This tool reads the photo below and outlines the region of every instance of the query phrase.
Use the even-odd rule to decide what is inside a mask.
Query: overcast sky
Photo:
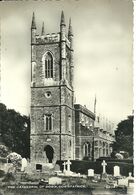
[[[30,115],[30,31],[32,14],[33,10],[35,13],[37,29],[38,33],[41,33],[41,27],[43,20],[45,24],[45,33],[59,32],[60,16],[62,10],[64,10],[65,18],[68,27],[68,23],[69,17],[71,17],[74,34],[74,55],[75,75],[74,82],[76,102],[87,106],[92,112],[93,110],[94,98],[96,93],[97,101],[97,113],[103,115],[116,123],[124,119],[129,115],[132,114],[133,104],[133,95],[132,80],[133,74],[132,70],[133,66],[133,50],[133,3],[129,0],[59,0],[31,1],[0,2],[1,32],[2,39],[1,42],[2,46],[1,65],[2,72],[1,85],[1,101],[6,104],[8,108],[13,108],[23,114]]]

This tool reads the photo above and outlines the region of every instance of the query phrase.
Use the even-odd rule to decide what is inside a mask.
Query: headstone
[[[134,180],[129,180],[128,183],[128,187],[130,188],[134,188]]]
[[[31,173],[35,171],[36,167],[35,169],[35,163],[29,163],[29,161],[26,168],[25,169],[26,174],[27,173]]]
[[[66,162],[64,162],[63,164],[64,168],[63,166],[63,172],[67,171],[66,170]]]
[[[53,177],[49,178],[49,183],[48,181],[49,185],[58,185],[62,184],[62,179],[58,177]]]
[[[132,179],[133,177],[132,178],[132,173],[130,171],[129,174],[128,179]]]
[[[103,174],[106,174],[106,170],[107,162],[106,164],[105,160],[103,160],[102,164],[101,164],[103,168]]]
[[[43,163],[42,166],[42,172],[44,173],[51,174],[52,171],[54,171],[54,165],[50,163],[51,164],[47,163]]]
[[[60,166],[57,164],[55,164],[54,169],[54,171],[60,171]]]
[[[26,158],[22,158],[21,165],[21,170],[22,172],[26,170],[25,169],[27,166],[27,162]]]
[[[114,166],[114,177],[119,177],[120,175],[120,167],[118,166]]]
[[[73,164],[69,161],[71,160],[67,160],[66,164],[67,166],[67,168],[64,173],[66,176],[72,176],[73,172],[70,170],[70,165]]]
[[[82,174],[78,173],[78,177],[81,177],[81,175]]]
[[[94,177],[94,170],[92,169],[88,169],[88,177]]]
[[[127,189],[133,189],[134,187],[134,179],[131,175],[133,174],[130,172],[128,177],[127,178],[123,178],[118,180],[118,185],[125,185],[125,186],[129,188]]]
[[[121,185],[128,186],[128,179],[127,178],[123,179],[125,178],[121,179],[118,179],[118,185]]]
[[[70,172],[70,165],[72,164],[69,159],[66,163],[67,167],[67,171]]]
[[[129,176],[127,177],[128,181],[128,187],[130,188],[134,188],[134,177],[133,179],[132,174],[133,173],[129,172]]]

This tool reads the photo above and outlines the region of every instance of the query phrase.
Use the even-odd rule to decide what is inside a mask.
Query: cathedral
[[[69,26],[67,31],[63,10],[62,12],[60,22],[60,29],[58,33],[45,34],[44,25],[42,26],[41,35],[38,35],[36,25],[34,12],[33,15],[31,29],[31,131],[30,140],[31,162],[44,163],[52,163],[58,160],[76,159],[79,160],[88,159],[93,160],[102,156],[109,156],[112,150],[112,144],[115,140],[113,130],[107,128],[105,129],[99,125],[96,115],[84,106],[74,103],[74,88],[73,84],[74,76],[74,63],[73,34],[71,20],[69,20]]]

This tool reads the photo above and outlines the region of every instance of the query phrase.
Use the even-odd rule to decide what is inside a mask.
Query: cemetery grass
[[[45,189],[41,188],[43,189],[3,189],[5,190],[1,189],[0,191],[1,195],[3,193],[7,195],[15,194],[20,195],[46,195],[44,194],[53,195],[71,195],[69,194],[76,195],[80,195],[78,194],[83,195],[83,194],[86,195],[90,195],[90,192],[92,192],[92,190],[86,189],[71,189],[73,190],[69,189]]]
[[[12,185],[17,186],[23,185],[25,186],[29,185],[38,186],[39,182],[41,178],[39,178],[39,176],[35,174],[35,176],[31,175],[28,175],[27,173],[26,177],[22,178],[17,178],[14,176],[7,177],[7,175],[6,175],[2,178],[1,179],[0,184],[0,188],[4,188],[2,189],[8,188],[6,187]],[[69,177],[61,177],[63,181],[62,186],[75,186],[76,189],[76,186],[83,186],[83,188],[89,188],[91,189],[99,187],[97,188],[102,188],[106,185],[105,184],[104,182],[93,183],[89,178],[79,178],[75,177],[77,178]],[[48,180],[48,178],[53,176],[55,175],[52,175],[44,177],[45,180]],[[22,190],[24,190],[23,188]]]

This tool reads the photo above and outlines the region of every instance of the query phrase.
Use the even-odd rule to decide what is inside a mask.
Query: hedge
[[[100,161],[95,162],[82,160],[81,161],[79,160],[71,160],[71,171],[78,173],[85,174],[89,173],[88,172],[88,169],[94,169],[94,172],[97,174],[101,174],[102,172],[102,166]],[[113,174],[113,168],[114,166],[118,166],[120,167],[120,171],[121,175],[126,176],[128,176],[129,172],[132,172],[132,176],[134,171],[133,170],[134,168],[132,163],[120,162],[106,162],[107,164],[106,168],[106,172],[109,174]],[[56,163],[60,165],[60,169],[63,170],[63,165],[62,165],[64,161],[56,161],[58,162]]]
[[[102,162],[104,160],[107,162],[116,162],[114,163],[119,162],[133,163],[133,160],[127,159],[115,159],[107,158],[107,160],[104,156],[104,158],[100,157],[99,159],[96,159],[96,162]]]

